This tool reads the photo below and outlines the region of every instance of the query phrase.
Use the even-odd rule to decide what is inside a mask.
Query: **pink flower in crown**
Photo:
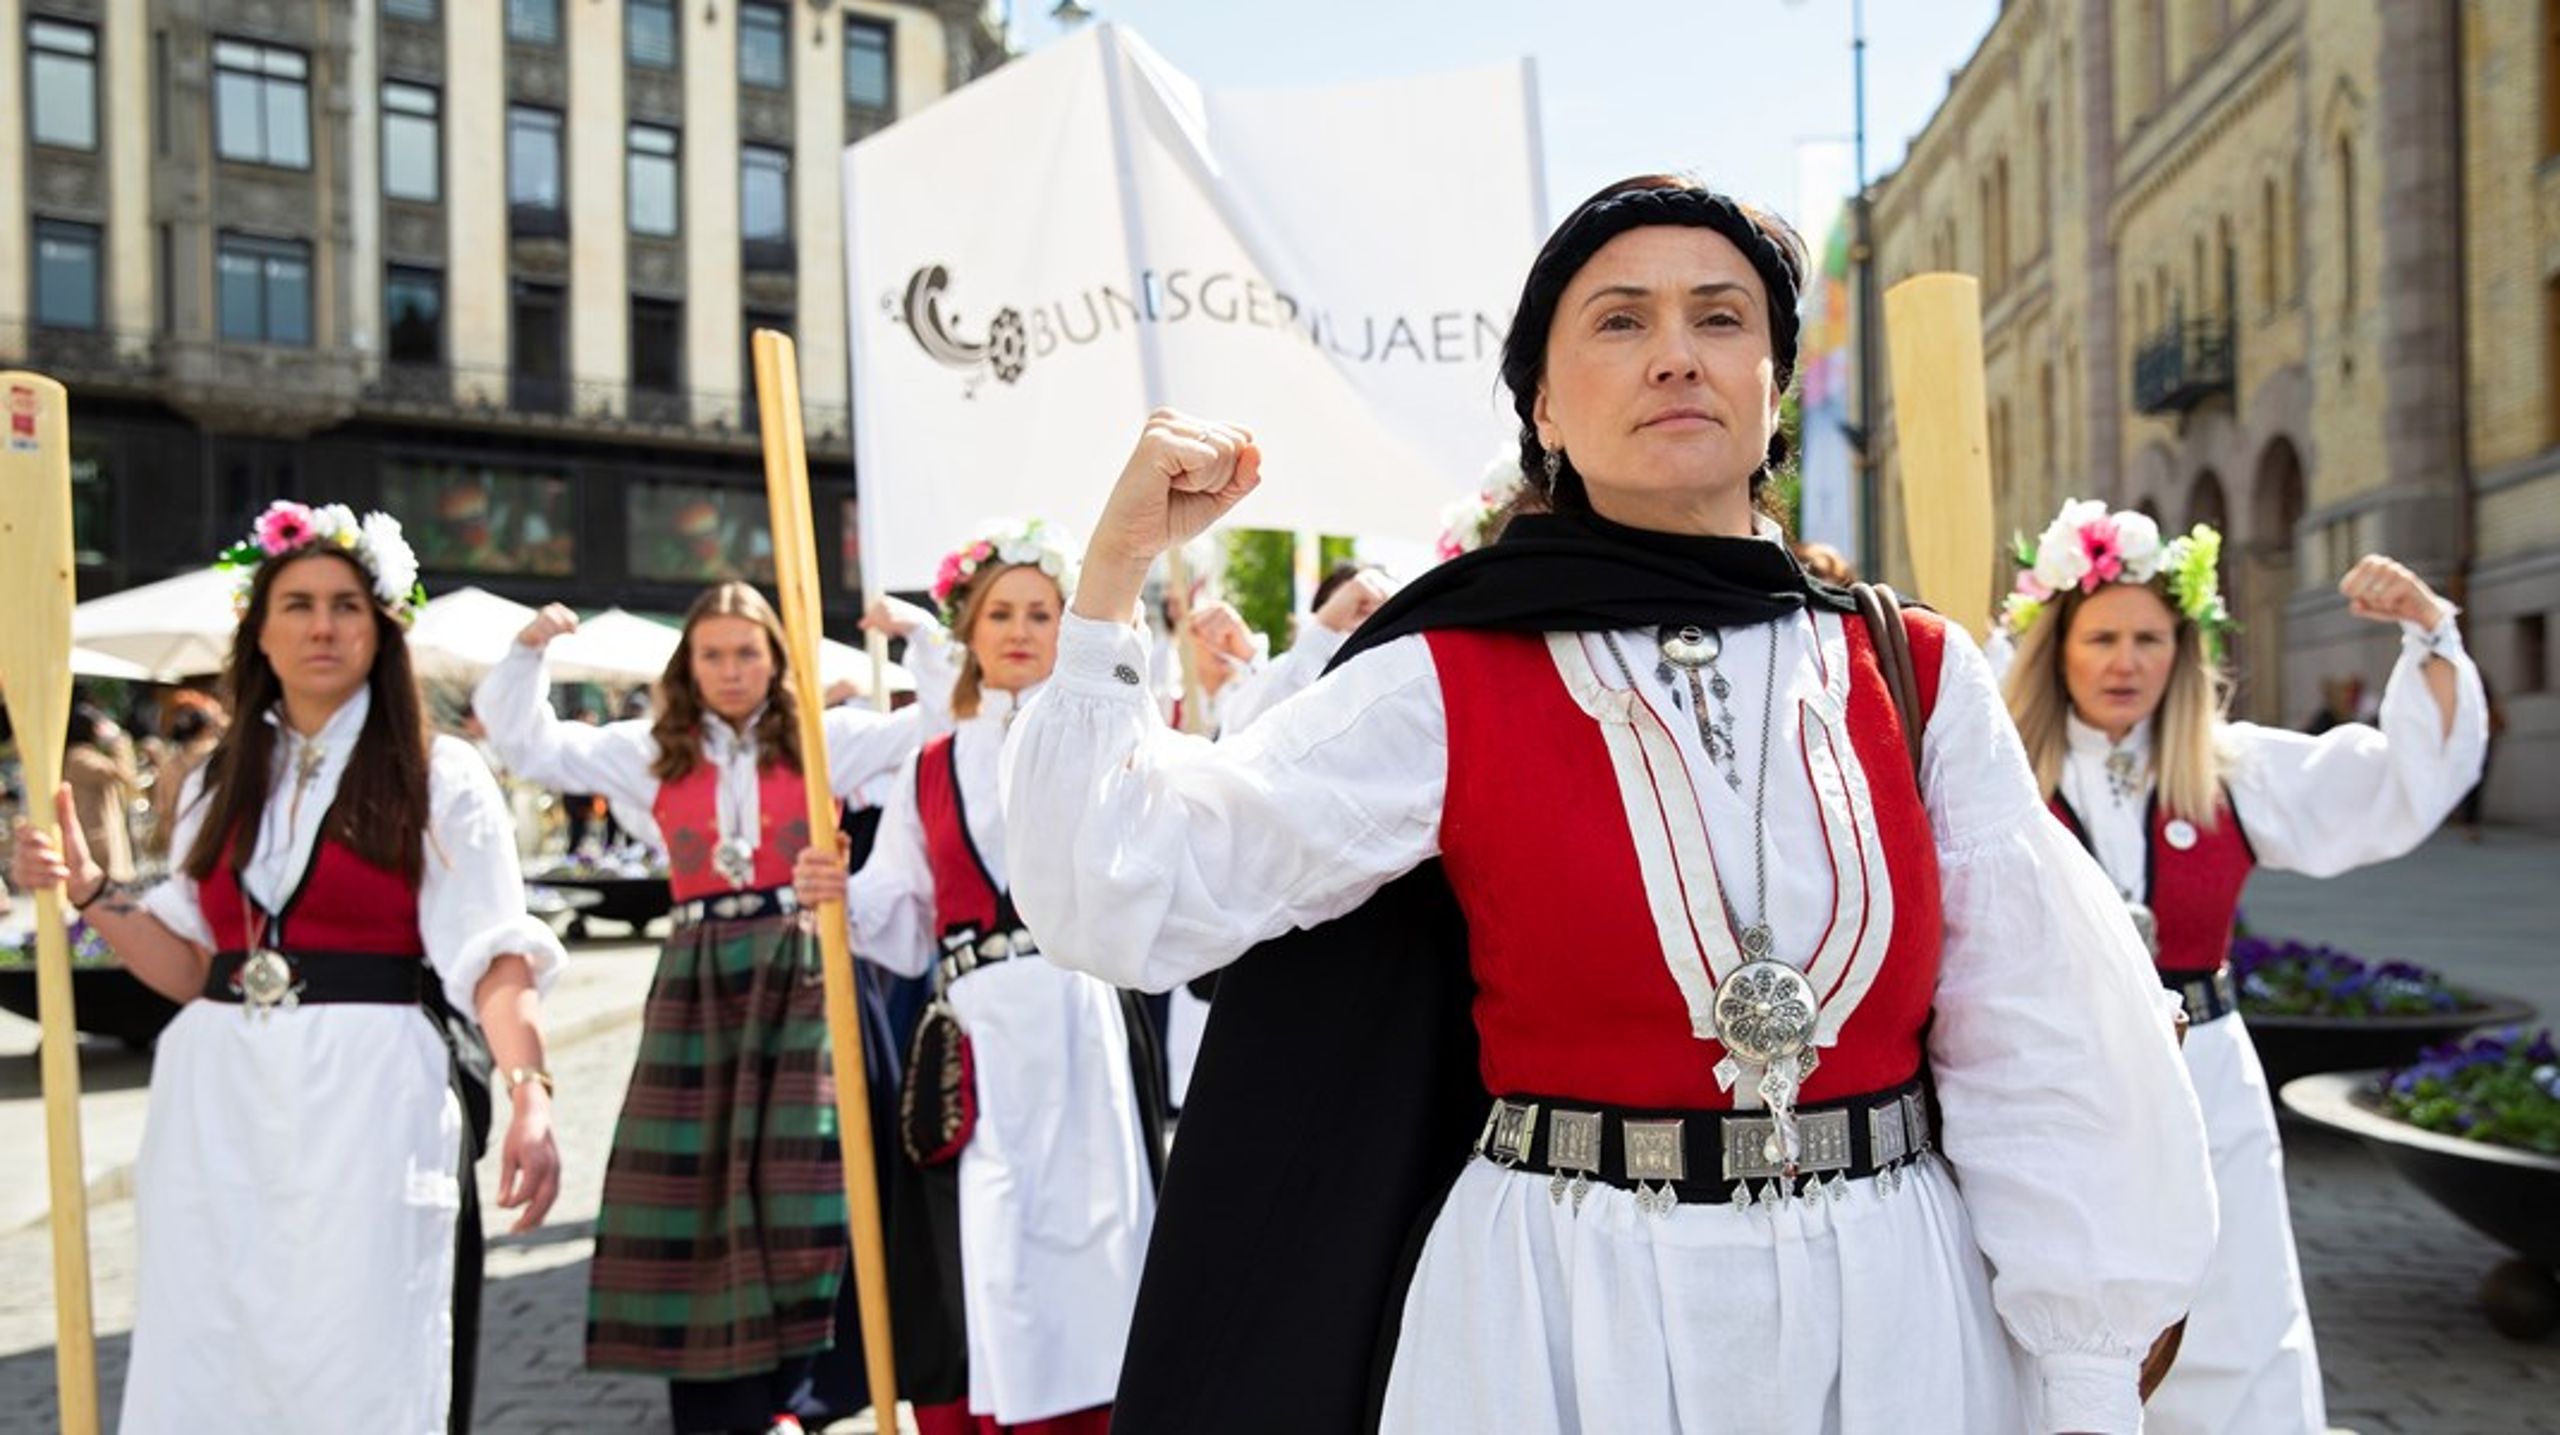
[[[2124,562],[2115,521],[2110,517],[2095,520],[2084,525],[2076,535],[2089,567],[2081,585],[2083,591],[2093,591],[2102,584],[2113,581],[2123,573]]]
[[[962,577],[961,567],[963,556],[958,550],[945,555],[940,562],[932,586],[932,595],[938,605],[946,603]]]
[[[2032,602],[2039,603],[2051,600],[2053,590],[2030,568],[2019,571],[2014,588],[2016,594]]]
[[[1436,553],[1438,558],[1443,561],[1454,559],[1466,551],[1454,533],[1444,529],[1437,540]]]
[[[276,557],[312,542],[317,535],[313,511],[301,504],[280,500],[271,505],[258,519],[254,529],[254,538],[267,557]]]

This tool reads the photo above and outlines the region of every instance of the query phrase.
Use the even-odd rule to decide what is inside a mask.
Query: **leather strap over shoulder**
[[[1887,585],[1858,582],[1850,587],[1877,654],[1880,668],[1900,720],[1916,781],[1920,772],[1925,721],[1918,694],[1914,661],[1898,595]]]

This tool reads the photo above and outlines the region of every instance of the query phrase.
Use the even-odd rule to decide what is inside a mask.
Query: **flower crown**
[[[426,600],[423,586],[418,580],[418,562],[396,518],[378,510],[359,518],[345,505],[333,504],[315,507],[278,499],[258,517],[249,536],[218,554],[213,566],[234,576],[234,610],[244,613],[258,569],[272,560],[326,547],[344,551],[355,559],[371,579],[372,593],[393,618],[406,626]]]
[[[2208,656],[2219,659],[2222,641],[2234,626],[2219,588],[2218,568],[2223,536],[2210,525],[2198,523],[2188,534],[2163,543],[2156,521],[2135,510],[2110,511],[2101,500],[2067,500],[2056,517],[2038,539],[2016,538],[2015,553],[2020,569],[2013,592],[2004,600],[2002,618],[2012,635],[2023,635],[2055,596],[2075,589],[2088,594],[2109,583],[2161,584],[2173,610],[2197,625],[2205,637]]]
[[[1525,487],[1517,459],[1507,454],[1498,457],[1486,472],[1480,491],[1447,504],[1441,510],[1443,528],[1436,542],[1437,557],[1445,561],[1484,547],[1494,533],[1499,516],[1517,499]]]
[[[982,569],[1009,566],[1034,566],[1057,582],[1062,594],[1072,594],[1077,571],[1063,536],[1051,529],[1040,519],[1019,523],[1008,520],[991,520],[980,536],[945,555],[938,564],[930,592],[945,628],[956,630],[967,588]]]

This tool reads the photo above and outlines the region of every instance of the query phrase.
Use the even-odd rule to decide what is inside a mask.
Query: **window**
[[[442,278],[439,271],[393,265],[386,275],[384,305],[388,337],[387,359],[397,366],[432,367],[442,363]]]
[[[783,150],[761,146],[746,146],[741,157],[741,236],[745,247],[749,269],[790,268],[790,154]]]
[[[566,577],[575,571],[575,530],[570,478],[545,470],[522,470],[459,462],[404,458],[387,460],[382,467],[383,507],[404,516],[404,532],[424,569],[434,572],[515,573]]]
[[[440,198],[439,94],[433,89],[408,83],[386,82],[383,88],[383,155],[384,193],[391,198],[432,203]]]
[[[100,322],[100,232],[96,226],[40,219],[35,225],[35,316],[38,324],[52,328],[96,329]]]
[[[684,342],[682,304],[671,301],[636,298],[632,299],[629,330],[631,384],[635,390],[661,394],[681,392]]]
[[[2358,296],[2357,249],[2357,203],[2355,157],[2351,140],[2341,135],[2336,149],[2339,181],[2339,225],[2342,283],[2341,289],[2342,311],[2351,317]]]
[[[558,112],[525,106],[511,106],[508,113],[508,177],[512,227],[516,233],[563,233],[562,118]]]
[[[433,22],[437,17],[437,0],[383,0],[382,11],[386,17],[422,22]]]
[[[788,88],[787,21],[783,5],[750,1],[739,9],[739,81],[744,86],[776,90]]]
[[[771,538],[766,523],[766,500],[762,489],[641,479],[628,484],[627,565],[630,576],[643,581],[697,583],[735,577],[749,581],[771,581],[774,575]]]
[[[560,0],[507,0],[506,30],[509,40],[537,45],[558,46],[561,38]]]
[[[301,52],[242,41],[219,39],[214,43],[216,148],[221,158],[286,168],[309,167],[308,60]]]
[[[2548,615],[2543,612],[2519,616],[2516,626],[2515,678],[2510,691],[2515,694],[2541,693],[2549,690],[2548,657]]]
[[[659,126],[635,124],[628,127],[626,178],[629,228],[633,234],[665,238],[679,233],[679,144],[676,132]]]
[[[626,59],[630,65],[649,69],[668,70],[677,67],[678,31],[673,0],[625,0]]]
[[[891,61],[891,31],[887,25],[847,16],[844,45],[846,100],[852,106],[880,110],[892,109],[894,100]]]
[[[32,16],[28,22],[28,87],[31,135],[36,144],[86,150],[97,148],[96,67],[97,31],[87,26]]]
[[[518,282],[514,288],[511,318],[511,402],[517,409],[561,413],[566,407],[564,307],[563,291],[557,286]]]
[[[2540,8],[2542,41],[2540,91],[2542,153],[2545,158],[2560,154],[2560,0],[2545,0]]]
[[[307,346],[311,341],[311,269],[309,245],[303,242],[224,234],[219,239],[217,266],[219,333],[224,340]]]

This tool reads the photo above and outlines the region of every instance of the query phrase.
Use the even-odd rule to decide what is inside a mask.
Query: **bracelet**
[[[88,899],[71,901],[72,910],[76,913],[84,913],[91,907],[107,896],[117,885],[113,880],[103,875]]]
[[[503,1073],[511,1095],[527,1083],[538,1084],[548,1096],[554,1094],[555,1088],[553,1076],[546,1070],[537,1068],[508,1068]]]

